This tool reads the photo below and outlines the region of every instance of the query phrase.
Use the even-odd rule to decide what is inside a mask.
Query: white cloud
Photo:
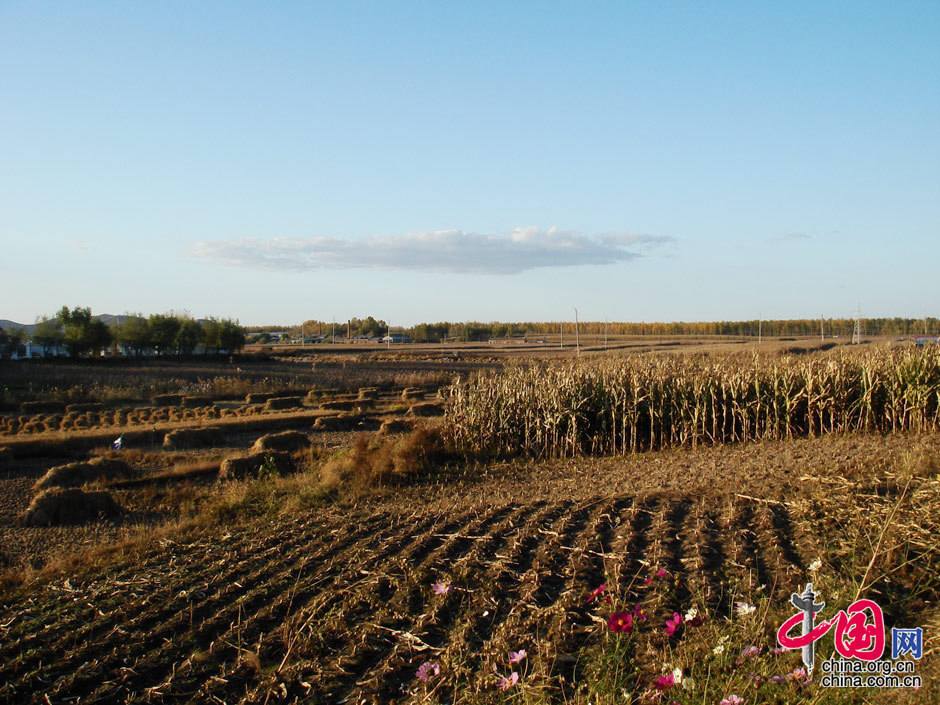
[[[301,271],[319,269],[375,269],[436,272],[512,274],[536,268],[610,264],[629,261],[641,256],[647,248],[673,241],[669,237],[619,234],[590,236],[554,228],[516,228],[506,235],[487,235],[454,230],[446,230],[395,236],[379,236],[360,239],[344,239],[332,237],[249,239],[197,243],[192,252],[196,256],[235,266]]]

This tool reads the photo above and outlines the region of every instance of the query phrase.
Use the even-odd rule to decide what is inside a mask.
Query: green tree
[[[214,353],[218,353],[221,343],[220,339],[221,325],[217,319],[210,318],[202,322],[203,335],[203,339],[206,355],[211,349]]]
[[[152,344],[160,355],[165,354],[176,349],[176,342],[181,323],[177,317],[167,314],[154,314],[149,317],[149,325]]]
[[[23,341],[24,337],[23,331],[19,329],[13,329],[9,331],[0,328],[0,359],[11,356],[16,353]]]
[[[67,348],[71,357],[76,358],[89,351],[87,329],[91,321],[91,309],[87,307],[76,307],[70,310],[67,306],[63,306],[55,316],[61,325],[63,332],[63,342]]]
[[[72,357],[76,358],[90,352],[95,353],[107,347],[112,340],[111,331],[105,323],[92,317],[91,309],[87,307],[76,307],[70,310],[66,305],[56,315],[56,319],[61,325],[63,332],[63,341]]]
[[[56,318],[50,318],[43,315],[37,322],[32,335],[32,341],[43,348],[43,355],[48,355],[51,349],[56,348],[64,343],[64,334],[61,322]]]
[[[191,355],[199,343],[203,341],[204,334],[203,327],[196,321],[190,318],[185,318],[180,323],[175,342],[178,350],[181,354],[187,355]]]
[[[231,353],[238,352],[244,347],[246,338],[245,333],[245,329],[236,322],[229,319],[223,319],[220,323],[219,342],[219,346]]]
[[[113,337],[109,326],[104,322],[99,319],[92,319],[85,329],[86,343],[87,347],[92,353],[97,355],[103,350],[109,347],[113,341]]]
[[[115,327],[115,340],[133,351],[135,355],[140,356],[145,348],[151,347],[151,333],[148,320],[139,314],[127,317]]]

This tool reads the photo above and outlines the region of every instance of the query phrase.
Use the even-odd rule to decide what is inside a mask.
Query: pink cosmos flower
[[[761,647],[754,645],[750,645],[742,650],[741,655],[742,659],[750,658],[758,656],[762,651]]]
[[[508,660],[509,664],[517,664],[522,662],[526,658],[527,654],[526,649],[521,649],[517,651],[510,651]]]
[[[435,594],[440,595],[444,595],[448,594],[451,589],[450,583],[439,580],[432,584],[432,589]]]
[[[786,682],[786,677],[781,675],[774,675],[770,677],[770,681],[776,684],[781,684]]]
[[[509,689],[518,683],[519,679],[519,673],[514,671],[508,677],[504,676],[500,676],[496,686],[500,689],[504,691]]]
[[[643,610],[640,604],[636,604],[632,610],[632,614],[635,621],[642,622],[647,620],[647,616]]]
[[[590,604],[594,602],[605,593],[607,588],[607,584],[603,583],[598,587],[588,594],[586,600],[586,604]]]
[[[785,677],[789,680],[801,684],[808,683],[810,679],[805,667],[801,667],[794,670]]]
[[[440,673],[440,667],[438,663],[429,661],[421,664],[421,666],[417,669],[416,676],[422,682],[427,683],[430,679],[439,675]]]
[[[673,636],[682,624],[683,622],[683,616],[677,612],[674,612],[672,617],[667,620],[665,624],[664,630],[667,636]]]
[[[656,572],[655,575],[656,578],[663,579],[669,576],[669,572],[663,567],[659,567]]]
[[[656,678],[653,684],[657,690],[664,691],[672,688],[675,684],[675,676],[671,672],[660,676]]]
[[[720,701],[720,705],[743,705],[745,699],[735,694],[731,694],[725,698]]]
[[[631,613],[622,611],[612,613],[609,617],[607,622],[609,630],[615,633],[628,633],[633,630],[634,622],[634,618]]]

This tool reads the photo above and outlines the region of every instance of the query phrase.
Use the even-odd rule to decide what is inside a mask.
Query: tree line
[[[121,346],[126,354],[139,356],[152,352],[158,355],[192,355],[201,345],[204,353],[237,352],[244,347],[246,339],[245,329],[234,320],[212,318],[200,320],[174,314],[153,314],[147,317],[137,314],[123,316],[111,325],[93,316],[90,308],[63,306],[53,317],[43,316],[38,320],[30,337],[32,342],[43,349],[45,355],[64,347],[72,358],[97,354]]]
[[[800,319],[688,322],[623,322],[581,321],[577,327],[581,335],[636,336],[692,336],[781,337],[826,336],[851,337],[855,324],[855,318],[827,318],[823,319]],[[385,321],[370,316],[341,322],[307,321],[301,326],[290,326],[282,329],[298,338],[303,330],[307,336],[314,334],[330,335],[335,328],[336,339],[361,336],[378,337],[385,335],[387,330],[407,334],[416,342],[440,342],[445,340],[478,341],[511,337],[556,336],[563,326],[566,337],[575,333],[574,321],[557,322],[448,322],[420,323],[413,326],[388,326]],[[866,336],[897,336],[938,335],[940,328],[937,318],[867,318],[861,321],[861,333]],[[257,337],[272,327],[253,327]]]

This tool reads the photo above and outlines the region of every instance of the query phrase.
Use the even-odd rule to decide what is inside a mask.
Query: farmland
[[[881,346],[794,355],[785,341],[759,351],[723,350],[704,342],[693,349],[598,352],[581,361],[530,351],[464,349],[293,354],[228,361],[36,365],[25,380],[17,368],[0,368],[8,406],[0,429],[4,574],[0,639],[0,699],[7,702],[331,702],[532,703],[715,702],[736,693],[750,702],[927,702],[936,697],[937,535],[940,498],[937,359],[935,353]],[[776,626],[790,615],[788,596],[811,579],[836,610],[861,593],[881,602],[889,625],[926,626],[926,658],[918,664],[925,686],[918,691],[825,691],[808,682],[797,652],[774,653]],[[85,492],[109,493],[122,515],[47,526],[20,525],[40,478],[69,477],[68,462],[98,475],[76,483]],[[251,458],[264,437],[299,431],[300,443],[288,451],[263,450],[237,479],[222,479],[226,459]],[[123,474],[106,474],[97,458],[126,464]],[[630,629],[614,630],[614,615],[629,615]],[[832,639],[819,644],[820,661],[832,652]],[[119,452],[108,449],[119,434],[126,444]]]

